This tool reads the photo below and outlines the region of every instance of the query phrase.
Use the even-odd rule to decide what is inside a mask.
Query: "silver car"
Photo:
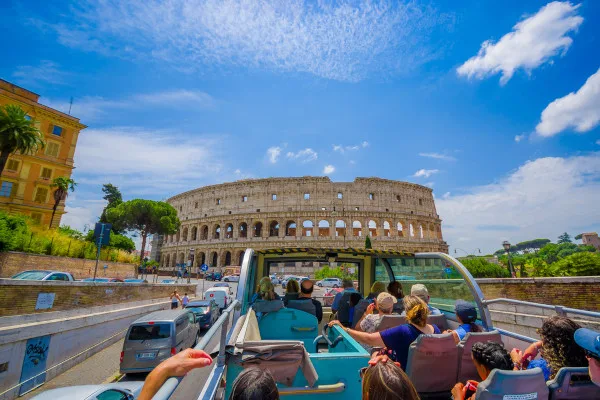
[[[90,385],[74,386],[52,389],[41,393],[32,398],[32,400],[135,400],[139,395],[144,382],[142,381],[133,381],[131,382],[125,382],[101,385]]]
[[[44,270],[26,270],[28,271],[23,271],[13,276],[12,275],[12,279],[27,280],[48,281],[74,281],[73,277],[70,273],[58,271]]]
[[[196,345],[198,337],[199,327],[194,314],[191,310],[184,309],[182,310],[169,310],[157,311],[140,318],[131,324],[126,334],[120,361],[120,373],[127,373],[150,372],[161,362],[179,352]]]

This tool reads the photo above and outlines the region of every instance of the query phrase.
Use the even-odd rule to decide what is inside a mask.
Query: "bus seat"
[[[313,315],[316,316],[316,308],[312,301],[302,300],[289,300],[287,304],[287,308],[295,309],[303,311]]]
[[[452,334],[448,334],[426,335],[424,334],[419,336],[410,346],[407,360],[406,373],[414,385],[417,391],[421,393],[450,391],[457,382],[457,372],[456,368],[458,361],[458,350]]]
[[[501,336],[498,331],[495,330],[490,332],[471,332],[467,333],[463,340],[458,343],[459,360],[458,367],[458,377],[457,382],[465,382],[468,380],[480,380],[479,376],[471,356],[471,349],[474,343],[479,342],[485,343],[489,341],[502,343]]]
[[[260,335],[263,340],[299,340],[305,343],[306,348],[312,348],[312,343],[318,335],[318,321],[315,315],[309,313],[304,311],[292,308],[283,308],[275,312],[267,313],[257,322],[260,329]],[[302,303],[307,303],[314,307],[311,301],[299,301]]]
[[[252,307],[255,313],[264,313],[275,312],[279,310],[284,307],[283,301],[280,299],[269,301],[260,300],[256,301]]]
[[[382,319],[377,330],[378,331],[382,331],[393,327],[402,325],[406,323],[406,316],[396,315],[391,314],[393,315],[385,315]]]
[[[495,369],[491,372],[487,379],[479,383],[474,400],[497,400],[514,399],[543,400],[548,399],[548,391],[542,370],[539,368],[534,368],[529,370],[515,371],[510,371]]]
[[[436,325],[440,330],[441,331],[447,330],[448,329],[448,325],[446,320],[446,316],[443,314],[439,315],[429,315],[427,319],[427,323],[430,324]]]
[[[600,399],[600,387],[595,385],[590,379],[588,367],[566,367],[560,369],[553,380],[546,382],[550,392],[549,400],[566,400],[577,399],[585,400]]]

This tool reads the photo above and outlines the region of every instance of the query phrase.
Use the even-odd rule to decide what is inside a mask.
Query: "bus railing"
[[[220,335],[219,352],[217,358],[216,364],[204,388],[209,387],[218,387],[218,382],[211,382],[211,379],[220,379],[222,374],[214,374],[216,369],[223,370],[225,365],[225,350],[230,317],[234,310],[240,306],[239,300],[234,300],[230,306],[224,310],[218,319],[202,338],[198,344],[193,348],[197,350],[204,350],[220,328]],[[153,400],[168,400],[177,388],[183,377],[171,377],[165,382],[153,398]]]
[[[485,300],[482,302],[487,305],[502,303],[507,304],[529,306],[547,310],[553,310],[557,315],[564,316],[568,314],[572,314],[585,316],[589,317],[600,318],[600,312],[598,312],[583,310],[570,308],[559,305],[551,305],[531,302],[519,300],[510,299],[506,298],[499,298],[495,299]]]

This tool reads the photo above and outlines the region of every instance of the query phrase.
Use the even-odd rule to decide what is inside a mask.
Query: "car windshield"
[[[147,340],[164,339],[170,337],[170,324],[149,324],[147,325],[136,325],[131,328],[129,335],[128,340],[133,340],[137,341],[142,340]]]
[[[208,312],[209,311],[209,307],[207,306],[189,306],[185,308],[188,309],[197,314],[203,314]]]
[[[143,282],[143,280],[139,279],[125,279],[124,282],[132,283],[139,282]]]
[[[225,283],[218,283],[213,286],[215,287],[229,287],[229,284]]]
[[[82,280],[83,281],[89,281],[104,282],[108,282],[111,280],[107,278],[87,278]]]
[[[13,276],[12,280],[13,279],[34,280],[41,280],[47,276],[50,272],[51,271],[25,271]]]

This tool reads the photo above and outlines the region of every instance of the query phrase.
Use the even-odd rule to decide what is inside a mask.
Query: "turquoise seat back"
[[[308,352],[313,350],[313,341],[318,335],[318,322],[316,316],[300,310],[287,308],[282,308],[276,312],[272,312],[262,316],[258,323],[261,337],[262,340],[296,340],[303,341]]]

